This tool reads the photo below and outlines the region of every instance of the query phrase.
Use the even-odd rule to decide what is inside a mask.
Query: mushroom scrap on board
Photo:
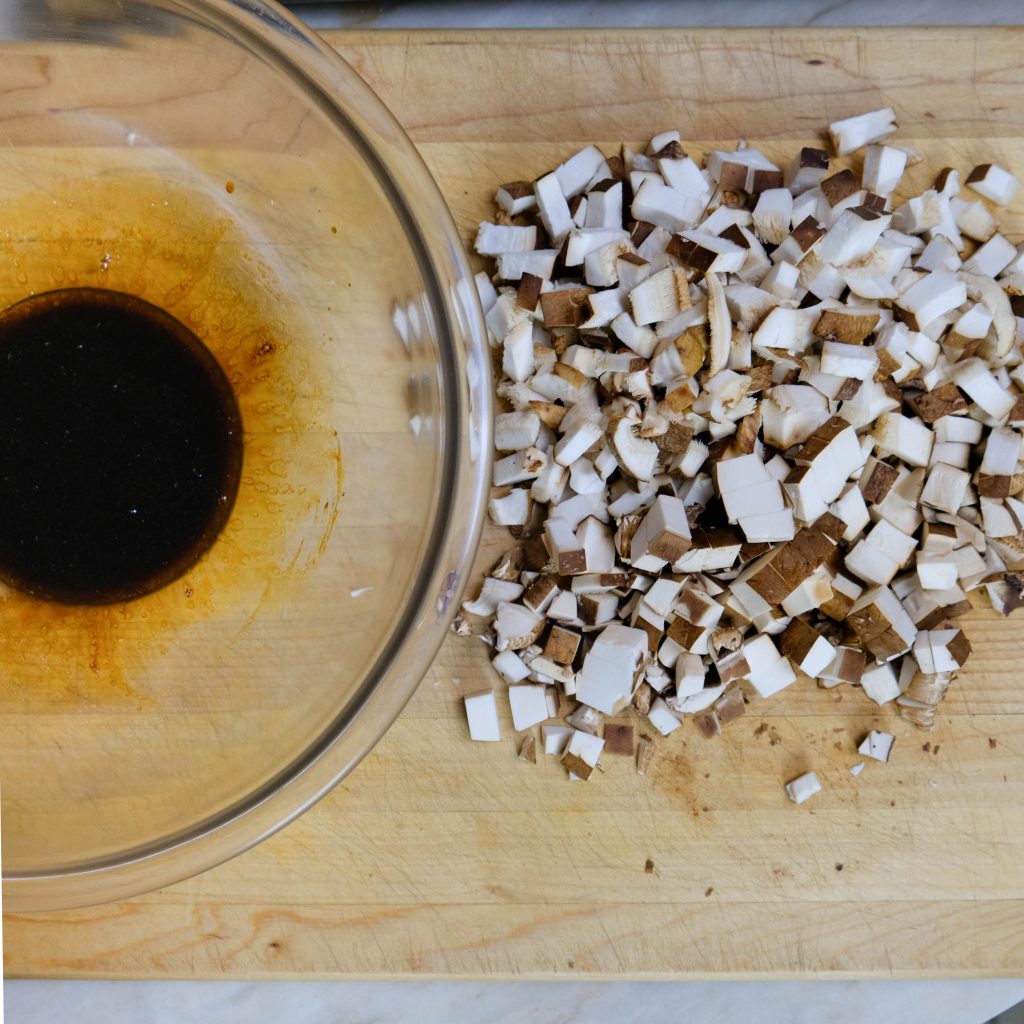
[[[1024,422],[1024,248],[1003,236],[987,202],[1006,206],[1018,195],[1018,179],[996,164],[943,169],[925,192],[904,198],[899,191],[905,169],[921,157],[889,139],[898,126],[892,109],[837,121],[828,129],[837,157],[863,151],[860,177],[819,148],[803,147],[784,168],[743,144],[694,159],[676,131],[662,132],[642,151],[607,155],[590,145],[535,182],[511,181],[497,189],[495,223],[481,223],[475,249],[494,263],[476,279],[499,375],[491,522],[510,528],[516,541],[456,619],[455,630],[491,644],[517,730],[541,724],[543,752],[560,757],[572,778],[590,779],[602,752],[602,717],[632,711],[665,736],[692,717],[703,736],[714,737],[747,707],[807,677],[822,687],[853,686],[921,728],[931,728],[939,704],[972,648],[955,620],[971,608],[969,592],[982,589],[1003,615],[1024,604],[1024,474],[1020,468]],[[466,700],[473,738],[496,737],[491,701],[471,694]],[[873,731],[859,751],[887,761],[893,737]],[[636,745],[637,771],[647,771],[655,742],[642,735]],[[818,790],[810,772],[789,787],[798,803]],[[561,695],[579,702],[565,724],[556,723]]]

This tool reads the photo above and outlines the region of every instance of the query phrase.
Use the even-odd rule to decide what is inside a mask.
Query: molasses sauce
[[[229,518],[237,492],[242,464],[242,423],[234,393],[216,358],[186,326],[160,308],[129,294],[104,289],[69,288],[32,296],[0,312],[0,580],[37,598],[71,604],[102,604],[128,601],[160,588],[183,574],[207,551]]]

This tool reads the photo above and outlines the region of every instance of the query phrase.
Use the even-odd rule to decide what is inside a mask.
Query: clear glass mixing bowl
[[[298,815],[348,772],[382,735],[412,693],[444,636],[476,544],[488,482],[491,418],[488,356],[478,303],[455,226],[428,172],[398,124],[355,73],[298,22],[263,0],[10,0],[1,6],[0,93],[5,145],[0,153],[0,308],[33,293],[69,286],[107,287],[139,295],[177,316],[205,341],[231,379],[244,418],[245,459],[238,499],[228,526],[203,560],[176,582],[128,604],[83,608],[49,604],[8,589],[0,592],[0,758],[5,906],[13,910],[70,907],[128,896],[173,882],[236,855]]]

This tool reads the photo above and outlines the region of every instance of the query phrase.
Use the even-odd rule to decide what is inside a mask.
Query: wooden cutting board
[[[922,734],[854,692],[825,692],[805,683],[761,704],[712,743],[687,726],[663,743],[647,780],[626,759],[610,756],[590,784],[569,783],[552,757],[535,766],[518,761],[507,713],[502,744],[469,743],[459,697],[492,682],[482,644],[450,638],[404,714],[358,770],[312,811],[255,850],[200,877],[140,899],[75,912],[7,917],[4,925],[8,975],[75,977],[340,977],[418,975],[550,977],[1019,976],[1024,970],[1024,623],[978,610],[968,623],[976,655],[949,693],[934,733]],[[677,126],[691,151],[741,137],[780,155],[817,140],[827,120],[888,104],[898,109],[902,135],[926,156],[910,177],[919,188],[947,162],[965,171],[984,158],[1024,171],[1024,29],[912,29],[333,34],[329,39],[377,91],[418,143],[468,240],[500,181],[542,173],[582,142],[643,141],[656,130]],[[850,777],[856,744],[871,726],[897,734],[893,762]],[[810,768],[820,773],[825,792],[799,809],[786,800],[782,783]],[[482,568],[503,549],[501,533],[489,532],[479,561]],[[1024,199],[1003,220],[1012,235],[1024,234]]]

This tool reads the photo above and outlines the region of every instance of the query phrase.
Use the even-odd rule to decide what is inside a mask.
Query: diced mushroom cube
[[[786,784],[785,788],[790,800],[797,804],[801,804],[823,790],[820,781],[814,772],[807,772]]]
[[[495,695],[493,691],[486,691],[481,693],[468,695],[464,698],[464,702],[471,739],[478,741],[500,741],[500,729]]]

